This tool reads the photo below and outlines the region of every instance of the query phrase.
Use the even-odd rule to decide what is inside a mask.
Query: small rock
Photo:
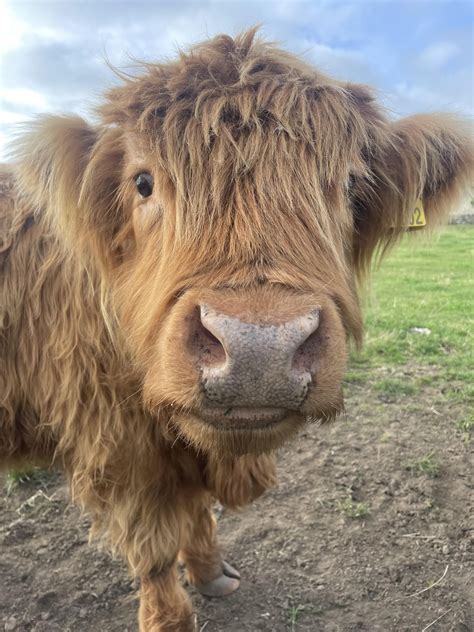
[[[51,590],[44,593],[37,599],[37,603],[40,610],[45,612],[49,610],[54,604],[57,599],[57,595],[56,592]]]
[[[5,632],[10,632],[17,629],[18,625],[18,622],[15,617],[11,616],[6,622],[4,625],[4,628]]]
[[[430,329],[425,327],[414,327],[409,330],[411,333],[415,333],[421,335],[429,335],[432,333]]]
[[[395,477],[392,477],[389,483],[389,487],[392,491],[396,490],[400,488],[400,479]]]

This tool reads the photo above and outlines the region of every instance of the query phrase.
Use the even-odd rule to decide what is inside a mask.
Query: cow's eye
[[[138,191],[141,196],[145,198],[149,197],[153,191],[153,179],[152,175],[146,172],[142,172],[135,177],[135,183]]]

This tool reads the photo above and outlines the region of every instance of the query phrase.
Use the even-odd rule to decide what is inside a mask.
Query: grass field
[[[375,272],[370,290],[365,299],[366,338],[363,352],[352,354],[348,381],[355,384],[375,379],[374,367],[392,368],[392,376],[382,376],[375,384],[376,389],[389,395],[403,394],[413,396],[424,385],[438,386],[445,397],[464,402],[474,399],[473,362],[473,318],[474,226],[450,226],[432,242],[424,243],[419,235],[408,236],[402,244],[387,257]],[[399,376],[397,369],[414,367],[411,381]]]

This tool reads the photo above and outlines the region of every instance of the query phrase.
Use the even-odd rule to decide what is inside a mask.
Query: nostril
[[[189,348],[190,353],[194,356],[200,366],[217,366],[223,364],[226,359],[226,352],[220,340],[203,324],[202,317],[202,307],[197,306],[194,310],[190,321]]]
[[[314,371],[321,342],[321,333],[319,328],[320,320],[319,310],[312,313],[307,337],[296,350],[293,357],[292,367],[302,372],[310,372]]]

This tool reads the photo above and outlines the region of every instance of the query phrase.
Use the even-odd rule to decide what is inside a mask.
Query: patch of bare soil
[[[455,426],[462,409],[438,402],[434,391],[413,397],[385,399],[352,385],[347,402],[348,416],[327,427],[313,425],[279,455],[280,486],[241,513],[222,512],[218,521],[228,560],[242,572],[241,590],[225,600],[207,600],[190,589],[202,632],[367,631],[447,631],[466,632],[474,630],[474,548],[472,448]],[[45,488],[22,487],[9,496],[0,494],[0,623],[5,631],[66,632],[104,632],[136,630],[136,589],[128,579],[123,565],[88,544],[88,522],[68,503],[62,480],[56,479]],[[418,463],[429,454],[427,471]]]

